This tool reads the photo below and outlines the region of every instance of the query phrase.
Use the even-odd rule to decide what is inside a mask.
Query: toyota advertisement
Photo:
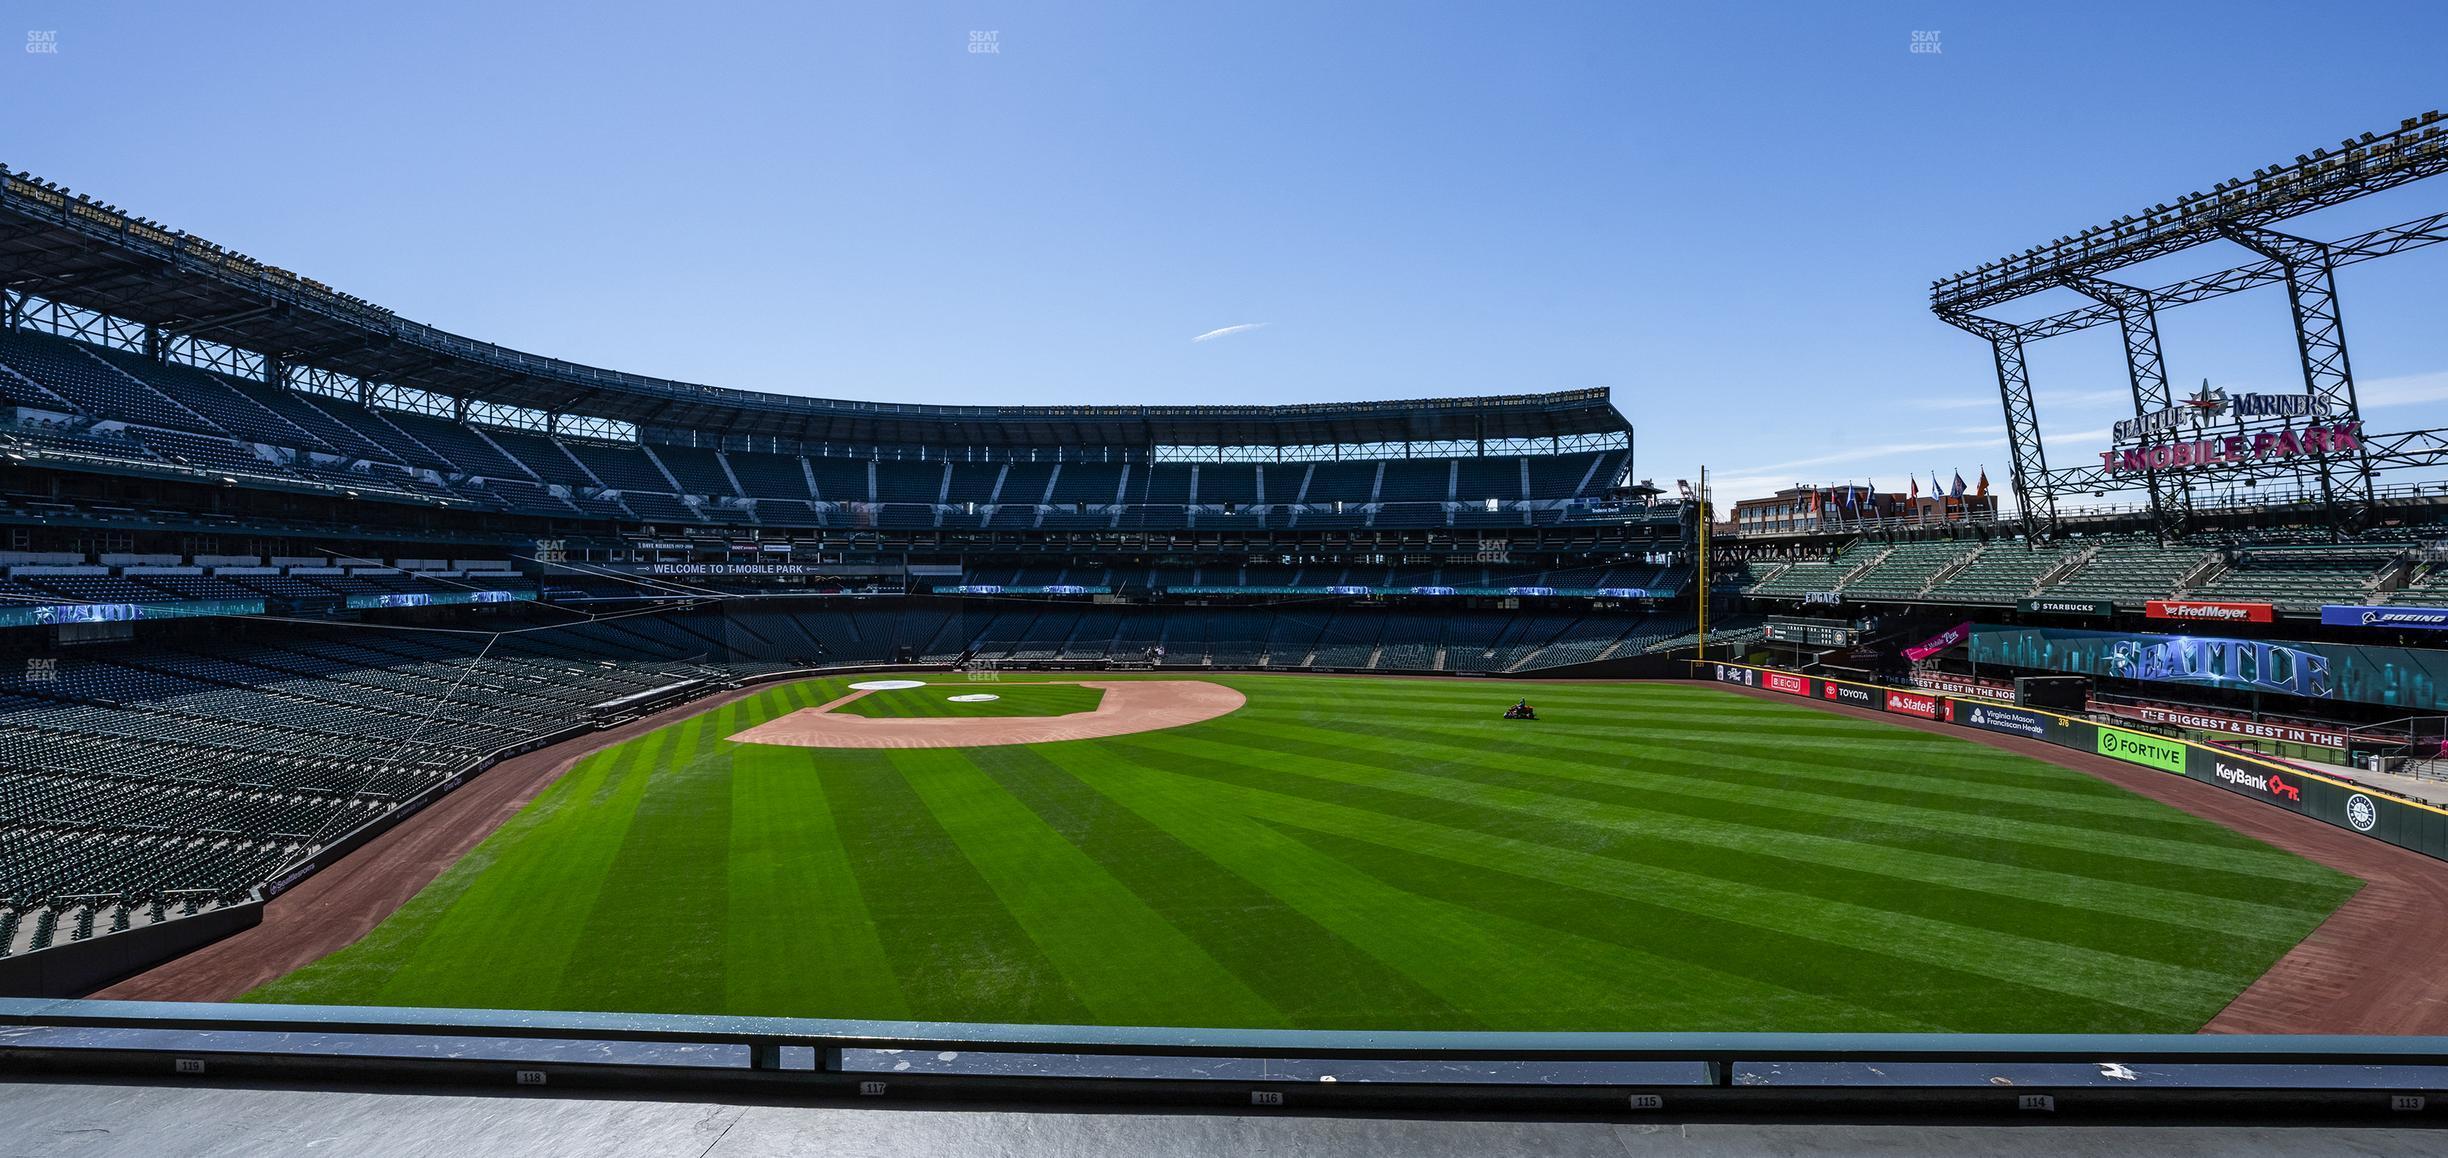
[[[1877,709],[1881,707],[1879,692],[1868,687],[1822,680],[1822,699],[1862,708]]]

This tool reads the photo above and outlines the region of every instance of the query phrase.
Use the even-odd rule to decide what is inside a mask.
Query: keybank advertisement
[[[2368,703],[2428,711],[2448,710],[2448,651],[2384,646],[2239,639],[2221,636],[2117,632],[2070,628],[1981,626],[1974,633],[1969,652],[1974,663],[2115,678]]]

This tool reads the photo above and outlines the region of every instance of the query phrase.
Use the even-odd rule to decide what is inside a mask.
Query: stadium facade
[[[0,696],[0,958],[12,988],[63,992],[206,938],[274,894],[501,758],[746,682],[808,669],[897,664],[1141,665],[1400,672],[1528,672],[1665,655],[1690,644],[1691,506],[1634,481],[1632,428],[1604,390],[1281,406],[939,406],[799,397],[646,378],[508,350],[407,321],[367,302],[22,175],[0,176],[0,526]],[[133,947],[79,966],[46,949],[92,942]]]

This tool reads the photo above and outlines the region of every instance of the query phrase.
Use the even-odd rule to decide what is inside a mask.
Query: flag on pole
[[[1965,493],[1968,486],[1961,476],[1960,471],[1958,470],[1954,473],[1950,498],[1960,499]]]
[[[1987,477],[1984,465],[1980,470],[1975,496],[1984,498],[1989,495],[1990,483]]]

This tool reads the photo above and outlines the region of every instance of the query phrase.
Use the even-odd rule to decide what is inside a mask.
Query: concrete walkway
[[[325,1156],[462,1158],[499,1154],[748,1158],[804,1154],[840,1158],[947,1158],[966,1155],[1137,1158],[1143,1155],[1390,1158],[1531,1154],[1578,1158],[1901,1155],[1910,1158],[2017,1158],[2047,1156],[2246,1158],[2448,1154],[2448,1134],[2376,1116],[2370,1127],[2332,1121],[2306,1127],[2182,1126],[1739,1124],[1471,1121],[1267,1115],[1052,1112],[949,1108],[882,1108],[420,1092],[337,1092],[133,1084],[21,1083],[0,1086],[1,1152],[14,1156]]]

